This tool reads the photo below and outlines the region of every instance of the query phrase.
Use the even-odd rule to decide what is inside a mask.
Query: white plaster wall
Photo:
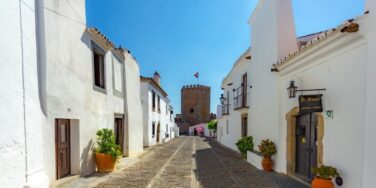
[[[92,150],[96,141],[96,130],[103,128],[114,129],[114,114],[124,114],[124,102],[122,98],[113,95],[112,54],[109,50],[105,57],[106,87],[106,93],[99,92],[93,89],[93,72],[92,61],[91,40],[89,36],[85,31],[85,1],[61,1],[45,0],[45,8],[50,10],[45,12],[46,37],[47,57],[46,73],[47,79],[47,102],[48,122],[44,139],[45,157],[46,155],[45,163],[48,168],[48,172],[51,183],[56,179],[55,175],[56,167],[55,161],[54,128],[56,118],[71,119],[79,120],[79,143],[71,143],[71,145],[78,145],[80,153],[80,162],[81,164],[80,175],[87,175],[95,171],[95,167]]]
[[[25,186],[36,187],[48,187],[48,182],[43,165],[43,154],[41,146],[42,142],[41,138],[42,136],[41,128],[45,125],[45,117],[42,111],[40,101],[40,94],[38,88],[38,72],[35,25],[35,2],[30,0],[24,1],[4,1],[0,2],[0,21],[5,27],[0,28],[0,33],[3,37],[0,40],[2,54],[0,58],[0,96],[0,103],[2,104],[0,108],[0,120],[3,124],[0,127],[0,132],[4,133],[0,139],[0,171],[3,172],[0,176],[0,184],[4,187],[21,187]]]
[[[149,146],[149,139],[151,134],[149,126],[151,123],[149,111],[151,111],[151,93],[145,91],[148,91],[148,84],[144,82],[141,82],[141,101],[143,113],[143,145],[145,146]]]
[[[279,109],[278,81],[276,75],[270,71],[272,64],[275,64],[279,58],[284,57],[289,52],[294,51],[297,47],[294,24],[292,16],[291,0],[283,0],[279,1],[271,0],[261,0],[250,20],[251,31],[252,61],[248,69],[253,88],[250,93],[250,104],[248,122],[248,130],[250,134],[254,139],[254,143],[256,150],[262,139],[270,139],[276,144],[277,148],[281,147],[280,139],[279,115]],[[285,155],[285,153],[277,152],[276,156],[277,158]],[[277,170],[280,170],[277,165]]]
[[[276,151],[280,154],[275,156],[275,170],[282,172],[286,172],[286,147],[287,125],[285,115],[294,107],[298,106],[298,99],[288,99],[286,87],[287,88],[291,80],[295,80],[299,89],[307,89],[324,88],[328,89],[323,94],[323,105],[324,111],[333,109],[334,119],[324,119],[323,158],[323,164],[333,166],[337,168],[344,180],[344,184],[342,187],[348,188],[357,187],[362,187],[363,174],[364,132],[364,119],[366,99],[366,75],[367,47],[364,39],[361,35],[363,31],[359,31],[359,33],[351,34],[355,38],[350,42],[342,45],[334,51],[330,50],[326,47],[317,46],[316,49],[320,48],[323,52],[311,50],[312,56],[304,56],[300,61],[294,62],[299,64],[312,63],[308,66],[303,66],[287,73],[281,72],[279,86],[280,106],[281,113],[279,118],[280,124],[280,134]],[[317,94],[317,92],[307,92],[303,94]],[[330,45],[335,45],[336,41],[332,41]],[[315,53],[320,55],[313,56]]]
[[[375,132],[376,134],[376,128],[375,124],[376,120],[376,109],[375,111],[376,101],[375,97],[376,95],[376,87],[375,83],[376,77],[376,20],[376,2],[373,0],[367,0],[367,5],[365,9],[370,11],[367,22],[367,37],[368,43],[366,75],[366,102],[365,126],[364,133],[364,153],[363,176],[363,187],[367,188],[371,188],[376,187],[376,179],[374,174],[374,169],[376,169],[376,163],[374,159],[376,158],[376,152],[374,144],[376,141]]]
[[[143,111],[141,101],[141,95],[139,65],[131,55],[125,52],[126,61],[125,59],[125,88],[126,98],[125,105],[127,117],[126,116],[127,121],[126,125],[128,126],[127,132],[125,134],[127,138],[126,142],[128,146],[128,155],[130,156],[135,155],[143,151]]]

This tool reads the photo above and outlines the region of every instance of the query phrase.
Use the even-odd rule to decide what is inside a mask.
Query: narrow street
[[[258,170],[241,158],[239,154],[224,147],[214,141],[210,141],[199,137],[180,137],[168,143],[155,146],[147,149],[141,160],[135,164],[118,173],[112,175],[103,182],[96,186],[100,188],[110,188],[130,187],[134,188],[155,187],[202,187],[207,188],[211,187],[216,188],[220,187],[229,188],[233,187],[240,188],[246,187],[263,188],[295,188],[308,187],[287,176],[275,173],[267,173]]]

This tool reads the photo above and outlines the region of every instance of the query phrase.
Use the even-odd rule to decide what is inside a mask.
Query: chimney
[[[270,66],[280,59],[286,56],[290,53],[298,49],[296,37],[294,21],[293,17],[292,4],[291,0],[260,0],[254,11],[249,21],[251,28],[252,42],[251,40],[252,51],[256,50],[256,54],[260,53],[267,57],[261,59],[269,61],[265,62]],[[266,54],[264,49],[270,49]],[[261,49],[254,49],[258,47]]]
[[[160,80],[161,78],[158,72],[157,71],[154,73],[154,77],[153,78],[155,82],[159,85],[160,85]]]

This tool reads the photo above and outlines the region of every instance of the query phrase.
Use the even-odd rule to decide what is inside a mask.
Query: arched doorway
[[[157,142],[160,142],[160,124],[158,121],[157,130]]]
[[[315,166],[319,166],[323,164],[323,142],[322,142],[324,134],[324,122],[323,117],[321,113],[299,114],[299,108],[295,106],[290,112],[286,114],[287,126],[287,137],[286,141],[287,147],[287,151],[286,155],[287,161],[287,173],[291,175],[296,175],[304,179],[308,179],[312,178],[311,170],[310,168]]]

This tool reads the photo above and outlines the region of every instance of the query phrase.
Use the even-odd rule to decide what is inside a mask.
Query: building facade
[[[242,54],[234,64],[232,69],[228,75],[224,79],[221,86],[223,93],[220,99],[222,103],[219,110],[219,114],[217,114],[218,123],[217,126],[218,131],[217,135],[217,139],[223,144],[228,147],[234,150],[237,150],[235,143],[242,137],[249,135],[247,129],[248,118],[249,98],[248,92],[252,89],[248,78],[248,72],[247,68],[251,62],[251,51],[250,47],[246,52]]]
[[[127,50],[117,47],[106,37],[96,29],[86,27],[85,1],[59,1],[45,0],[43,1],[11,2],[2,2],[0,6],[6,8],[1,11],[2,19],[16,14],[17,24],[10,24],[13,30],[0,31],[6,35],[10,35],[9,40],[18,42],[9,49],[14,54],[14,58],[6,57],[1,62],[1,76],[1,83],[17,80],[11,87],[0,89],[3,97],[7,102],[1,108],[1,120],[14,127],[1,142],[5,150],[0,155],[1,160],[13,161],[8,164],[3,163],[0,168],[1,172],[9,172],[0,176],[0,181],[4,186],[15,187],[46,187],[53,186],[56,181],[70,175],[78,175],[83,176],[93,173],[96,168],[94,161],[93,151],[96,141],[96,131],[105,127],[114,130],[118,144],[122,145],[123,156],[135,155],[143,150],[142,135],[142,110],[140,96],[140,83],[138,66]],[[10,67],[4,62],[14,62]],[[129,109],[136,115],[128,115]],[[8,41],[0,41],[4,44]]]
[[[347,20],[336,28],[296,39],[291,0],[260,0],[251,17],[249,23],[252,29],[251,33],[252,59],[247,68],[249,82],[252,87],[249,93],[248,126],[247,134],[253,137],[255,148],[247,153],[247,160],[256,167],[261,168],[261,157],[257,152],[257,147],[263,139],[270,139],[276,144],[277,154],[273,157],[275,170],[301,179],[308,182],[314,177],[310,168],[322,165],[328,165],[336,167],[339,171],[344,183],[342,187],[375,187],[376,183],[372,175],[371,169],[375,166],[375,162],[370,160],[375,154],[374,150],[370,148],[370,143],[374,143],[374,138],[369,131],[375,130],[371,123],[375,109],[370,107],[376,101],[369,97],[375,90],[375,86],[368,84],[375,79],[375,53],[371,52],[375,50],[375,8],[374,1],[368,1],[365,14],[353,19]],[[224,136],[218,136],[222,143],[232,148],[234,143],[227,143]],[[225,134],[224,123],[219,128],[219,135]],[[228,113],[221,108],[221,114]],[[224,115],[219,121],[227,117]]]
[[[144,117],[143,118],[144,123],[143,130],[144,138],[143,140],[144,146],[151,146],[159,143],[163,143],[168,141],[174,138],[176,134],[175,131],[178,131],[172,113],[172,106],[169,99],[167,93],[163,89],[160,84],[160,76],[158,72],[155,72],[153,78],[147,77],[141,77],[141,94],[143,110]]]
[[[181,90],[181,111],[182,121],[187,123],[191,125],[195,125],[201,123],[206,123],[210,121],[210,87],[201,85],[188,85],[183,87]]]

